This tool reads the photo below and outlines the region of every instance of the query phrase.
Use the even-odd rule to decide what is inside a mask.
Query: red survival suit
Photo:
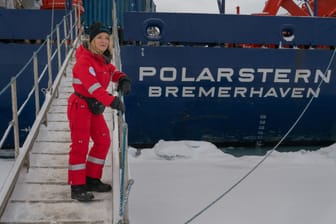
[[[105,161],[110,145],[110,139],[109,130],[104,118],[103,114],[95,115],[90,111],[85,100],[74,94],[69,97],[67,112],[71,134],[72,143],[70,147],[68,175],[68,184],[73,185],[81,185],[86,183],[86,176],[100,179],[102,176],[102,172]],[[114,99],[106,90],[111,80],[116,83],[121,77],[126,76],[123,72],[117,71],[115,67],[106,60],[104,56],[91,53],[83,44],[76,50],[76,58],[77,62],[73,68],[73,85],[74,91],[85,97],[95,98],[106,106],[109,106]],[[93,145],[88,154],[90,136],[93,141]]]

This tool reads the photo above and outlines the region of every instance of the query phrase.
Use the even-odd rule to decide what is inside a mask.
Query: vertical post
[[[112,205],[112,216],[113,224],[117,224],[119,220],[120,200],[120,163],[119,158],[120,160],[119,151],[119,134],[118,136],[119,131],[118,118],[117,111],[114,110],[112,115],[113,119],[113,125],[112,140],[113,138],[112,145],[112,186],[112,192],[113,196]]]
[[[15,158],[17,158],[19,154],[20,143],[19,142],[19,127],[17,105],[17,93],[16,80],[14,76],[11,81],[11,90],[12,108],[13,124],[14,136],[15,154]]]
[[[117,212],[118,205],[115,201],[116,196],[114,188],[118,186],[118,184],[114,183],[115,177],[115,175],[118,173],[113,169],[116,169],[116,164],[114,164],[116,159],[116,153],[114,153],[114,151],[117,146],[115,143],[114,136],[115,138],[115,123],[114,121],[116,117],[114,114],[114,110],[112,113],[112,120],[113,130],[111,135],[113,140],[112,141],[111,149],[112,153],[111,152],[112,164],[112,199],[113,197],[112,204],[112,211],[111,209],[112,217],[112,224],[115,224],[117,221],[117,215],[116,210]],[[112,9],[111,7],[112,13],[111,12],[112,30],[112,34],[110,40],[112,40],[114,39],[114,35],[113,34],[115,22],[114,23],[115,16],[116,2],[115,0],[111,0],[112,4]],[[111,58],[115,59],[114,51],[111,49],[111,52],[113,57]],[[112,44],[112,48],[115,47],[114,46],[113,41]],[[118,171],[119,173],[119,168]]]
[[[64,24],[63,22],[64,26],[64,31],[65,45],[66,53],[68,53],[68,40],[69,36],[68,38],[67,25],[67,20],[65,15],[63,18]]]
[[[220,14],[225,14],[225,0],[217,0],[218,7]]]
[[[57,24],[56,29],[56,46],[57,50],[58,62],[58,71],[60,71],[62,63],[61,55],[60,42],[61,42],[60,37],[60,29],[59,24]],[[58,87],[56,90],[55,88],[56,94],[56,96],[54,97],[58,98],[59,94]]]
[[[57,48],[58,62],[58,70],[60,70],[62,62],[61,56],[60,41],[61,43],[60,36],[60,29],[59,24],[57,24],[56,29],[57,44]]]
[[[70,24],[69,28],[70,36],[70,40],[73,41],[74,40],[73,37],[73,33],[72,29],[73,25],[73,11],[71,11],[70,16]]]
[[[34,77],[34,81],[35,103],[35,112],[36,116],[37,116],[40,110],[39,92],[39,88],[38,75],[38,61],[36,52],[35,51],[33,55]]]
[[[121,124],[120,132],[122,132],[122,137],[120,141],[122,144],[122,167],[124,167],[124,175],[121,179],[123,180],[123,187],[124,185],[123,194],[123,200],[124,211],[123,222],[127,224],[129,223],[129,213],[128,204],[129,203],[125,204],[125,201],[128,202],[128,198],[127,201],[125,198],[129,196],[127,195],[126,194],[127,190],[129,186],[128,187],[129,181],[129,174],[128,155],[128,126],[124,119],[122,119]]]
[[[52,74],[51,57],[52,57],[51,54],[51,39],[50,35],[48,35],[47,40],[47,55],[48,71],[48,90],[52,92],[51,87],[52,89]]]
[[[77,36],[80,36],[82,34],[81,19],[80,20],[81,16],[80,18],[81,14],[81,10],[80,12],[81,7],[79,3],[76,6],[76,13],[77,11],[75,20],[76,22],[76,32]]]

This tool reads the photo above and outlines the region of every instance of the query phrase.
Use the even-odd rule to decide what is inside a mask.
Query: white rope
[[[213,201],[207,205],[207,206],[185,222],[185,224],[191,223],[191,222],[199,216],[216,203],[225,196],[237,186],[244,180],[252,173],[270,156],[279,146],[287,137],[295,127],[301,119],[310,106],[313,101],[315,97],[313,96],[312,96],[299,116],[293,124],[286,133],[281,139],[265,156],[249,171],[241,178],[227,190]],[[335,49],[332,54],[327,67],[324,74],[326,74],[330,67],[334,59],[336,51],[336,49]],[[323,82],[323,79],[321,79],[320,84],[319,82],[318,88],[320,88]]]

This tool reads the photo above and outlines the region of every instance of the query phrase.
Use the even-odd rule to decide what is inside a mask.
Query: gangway
[[[67,97],[72,93],[71,66],[67,68],[67,75],[62,79],[59,89],[59,97],[54,99],[47,114],[48,120],[48,126],[41,125],[39,133],[33,145],[30,155],[30,166],[28,171],[26,168],[21,169],[15,188],[2,217],[0,223],[83,223],[111,223],[112,209],[112,193],[106,193],[95,194],[95,200],[90,204],[80,203],[70,198],[70,189],[67,183],[67,173],[68,161],[67,154],[69,149],[70,139],[70,135],[66,115],[66,111]],[[105,165],[105,172],[104,181],[111,183],[111,159],[108,159],[109,162]],[[111,110],[106,110],[105,115],[111,125],[112,114]]]
[[[76,48],[85,37],[82,33],[78,22],[73,22],[70,18],[71,24],[63,26],[76,29],[64,34],[65,40],[59,40],[59,34],[56,43],[55,52],[52,52],[51,41],[47,41],[48,49],[48,63],[43,72],[52,71],[52,58],[58,59],[58,73],[54,81],[49,74],[49,87],[44,91],[45,99],[40,109],[38,93],[40,90],[38,86],[39,75],[35,74],[35,85],[28,97],[33,96],[35,91],[36,111],[35,121],[24,143],[20,146],[17,132],[19,128],[17,118],[20,113],[16,104],[16,81],[14,77],[11,81],[13,117],[8,129],[13,128],[15,143],[15,163],[6,180],[0,187],[0,223],[15,224],[23,223],[27,224],[56,223],[72,224],[81,223],[101,223],[116,224],[129,223],[127,202],[128,194],[122,191],[130,188],[128,173],[129,175],[127,156],[123,160],[121,150],[127,150],[127,136],[123,127],[126,123],[124,117],[118,115],[117,111],[109,109],[105,110],[104,114],[110,129],[113,143],[104,168],[103,181],[114,185],[112,192],[95,194],[95,199],[89,203],[81,203],[70,198],[70,187],[67,183],[68,155],[70,140],[70,134],[66,114],[68,97],[73,92],[71,71],[75,62],[74,55]],[[114,43],[113,54],[116,66],[120,69],[119,50],[119,43],[116,25],[112,39]],[[66,45],[67,55],[61,63],[61,54],[56,52],[61,49],[62,44]],[[111,85],[111,93],[118,94],[114,89]],[[73,32],[77,35],[76,39],[72,37]],[[34,56],[34,67],[37,60]],[[112,14],[116,15],[115,8]],[[114,17],[114,23],[116,23],[116,17]],[[70,34],[71,38],[67,38]]]

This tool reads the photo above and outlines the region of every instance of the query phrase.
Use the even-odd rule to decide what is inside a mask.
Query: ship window
[[[154,18],[150,18],[146,20],[145,20],[143,24],[143,30],[145,38],[149,41],[162,41],[164,35],[164,31],[165,23],[160,19]]]
[[[289,28],[283,28],[281,32],[281,34],[284,40],[289,41],[293,41],[294,39],[295,38],[293,29]]]
[[[147,38],[152,39],[159,39],[161,35],[161,31],[159,27],[154,25],[152,26],[148,26],[146,30]]]

